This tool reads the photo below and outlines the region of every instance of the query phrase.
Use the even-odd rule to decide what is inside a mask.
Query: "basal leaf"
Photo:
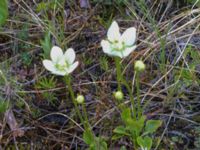
[[[122,113],[121,116],[122,119],[126,124],[128,120],[132,119],[131,115],[131,111],[130,108],[125,108]]]
[[[91,129],[86,129],[83,134],[83,138],[85,143],[89,145],[90,145],[95,142],[94,136],[90,130]]]
[[[163,121],[157,120],[148,120],[145,127],[145,132],[148,133],[153,133],[161,126],[162,122]]]
[[[114,133],[121,134],[126,134],[126,130],[123,126],[120,126],[116,127],[113,131]]]
[[[137,142],[139,146],[145,149],[146,148],[148,150],[150,150],[152,146],[152,139],[151,138],[147,136],[143,138],[143,136],[142,138],[141,136],[137,138]]]

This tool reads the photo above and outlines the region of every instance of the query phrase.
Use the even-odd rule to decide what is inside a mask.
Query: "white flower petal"
[[[131,47],[127,47],[123,52],[122,50],[123,56],[123,57],[127,57],[129,54],[135,50],[137,46],[135,45]]]
[[[64,76],[66,73],[67,75],[66,71],[61,71],[56,68],[52,61],[48,60],[43,60],[43,64],[45,68],[49,71],[51,71],[52,74]]]
[[[54,70],[56,71],[51,72],[56,75],[64,76],[68,73],[66,71]]]
[[[101,43],[102,48],[104,53],[108,54],[110,56],[117,56],[121,58],[123,57],[123,55],[121,51],[117,51],[112,49],[112,45],[107,41],[106,40],[102,40]]]
[[[121,35],[119,29],[119,27],[116,21],[113,21],[111,25],[108,30],[107,35],[109,41],[113,42],[120,39]]]
[[[70,48],[68,49],[67,49],[64,55],[66,61],[70,64],[72,64],[74,62],[75,58],[75,53],[74,49]]]
[[[117,56],[121,58],[123,58],[123,54],[122,51],[116,51],[114,50],[109,53],[107,54],[110,56]]]
[[[56,69],[52,61],[48,60],[43,60],[43,64],[44,66],[47,70],[52,72],[56,70]]]
[[[55,63],[62,66],[66,64],[65,60],[66,62],[66,60],[64,56],[64,55]]]
[[[121,40],[125,42],[126,46],[131,46],[135,43],[136,37],[136,29],[134,27],[130,27],[132,28],[129,28],[126,30],[125,31],[122,35],[121,38]]]
[[[56,62],[63,57],[63,52],[61,48],[57,46],[53,46],[53,48],[51,50],[51,55],[50,53],[52,61],[55,62]]]
[[[77,67],[79,63],[77,60],[76,62],[71,65],[67,70],[67,72],[68,74],[74,71]]]
[[[102,40],[101,43],[102,48],[104,53],[108,53],[107,54],[111,53],[112,49],[111,50],[111,46],[109,42],[105,40]]]
[[[117,56],[121,58],[123,58],[123,54],[122,51],[112,51],[112,55],[111,53],[112,56]]]

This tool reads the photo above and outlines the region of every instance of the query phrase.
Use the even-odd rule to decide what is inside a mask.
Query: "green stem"
[[[121,82],[125,85],[128,91],[132,107],[133,115],[134,119],[136,119],[136,110],[134,101],[134,97],[133,97],[131,89],[126,80],[124,79],[122,74],[120,60],[122,60],[118,57],[115,57],[115,62],[117,74],[118,89],[120,92],[121,90]]]
[[[89,121],[87,115],[86,107],[85,102],[82,104],[81,103],[84,115],[85,125],[87,128],[88,129],[90,129]]]
[[[123,77],[121,69],[121,64],[120,63],[121,59],[119,57],[115,57],[115,63],[116,67],[117,79],[118,87],[118,91],[121,91],[122,93],[121,82],[123,82]],[[118,101],[117,100],[118,107],[119,109],[124,110],[125,108],[124,104]]]
[[[77,104],[75,97],[75,95],[72,88],[71,84],[71,80],[70,76],[65,76],[66,83],[68,87],[69,93],[70,91],[70,95],[72,99],[73,105],[74,103],[76,114],[77,112],[79,119],[82,121],[80,122],[84,125],[84,129],[86,127],[85,124],[85,123],[83,119],[80,111]]]
[[[93,137],[94,139],[95,137],[95,136],[90,128],[89,124],[89,120],[88,119],[86,109],[85,104],[86,103],[82,104],[82,108],[84,113],[84,120],[79,109],[75,98],[75,94],[74,93],[71,85],[71,81],[70,76],[66,76],[66,82],[68,86],[68,89],[70,93],[71,97],[75,107],[76,112],[78,115],[79,119],[80,119],[82,124],[83,124],[85,131],[83,132],[87,131],[91,132],[91,133]]]
[[[140,94],[140,90],[139,77],[139,72],[138,71],[134,72],[136,73],[136,86],[137,100],[137,108],[138,118],[140,118],[142,114],[141,105]]]
[[[121,91],[121,84],[122,74],[121,69],[120,58],[119,57],[115,57],[115,62],[117,75],[118,89],[118,91]]]
[[[132,91],[129,85],[125,79],[122,79],[123,84],[124,84],[128,91],[131,103],[132,106],[133,116],[136,121],[136,111],[134,99],[133,94],[132,96]]]

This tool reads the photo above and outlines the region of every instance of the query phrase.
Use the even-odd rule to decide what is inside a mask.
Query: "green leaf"
[[[123,137],[125,135],[121,134],[115,134],[112,136],[112,140],[117,140]]]
[[[162,121],[160,120],[148,120],[145,127],[145,132],[148,133],[152,133],[156,131],[162,124]]]
[[[128,120],[132,119],[131,114],[131,109],[129,108],[125,108],[122,112],[121,117],[124,122],[127,123]]]
[[[50,32],[47,32],[45,35],[44,40],[41,40],[40,42],[42,46],[43,50],[43,57],[46,59],[50,58],[49,57],[52,45],[51,42]]]
[[[128,125],[127,124],[126,129],[130,131],[131,135],[134,136],[134,135],[139,136],[140,134],[140,132],[143,126],[140,124],[138,124],[140,123],[134,120],[129,120]]]
[[[100,137],[96,137],[96,141],[95,150],[97,149],[98,150],[107,150],[108,148],[107,149],[107,144],[104,139],[105,138]]]
[[[117,127],[112,131],[115,133],[119,134],[126,135],[126,130],[123,126],[119,126]]]
[[[141,131],[143,129],[146,118],[146,116],[145,115],[141,116],[141,119],[140,117],[138,121],[141,127]]]
[[[106,147],[108,147],[106,142],[104,141],[100,144],[102,144],[102,148],[105,150],[109,149]]]
[[[8,5],[7,0],[0,0],[0,25],[3,25],[5,22],[8,16]]]
[[[95,143],[93,143],[89,145],[89,150],[96,150]]]
[[[83,138],[85,143],[89,145],[93,144],[95,142],[95,138],[93,134],[90,129],[86,129],[83,134]]]
[[[10,105],[8,101],[3,101],[1,98],[0,100],[0,114],[6,112],[6,111],[9,107],[9,105]]]
[[[152,139],[151,138],[147,136],[143,138],[141,136],[137,138],[137,142],[140,147],[147,148],[149,150],[151,149],[152,145]]]
[[[139,136],[140,134],[140,133],[144,127],[144,123],[146,119],[146,116],[143,116],[138,120],[129,119],[127,123],[127,128],[131,133],[133,135]]]

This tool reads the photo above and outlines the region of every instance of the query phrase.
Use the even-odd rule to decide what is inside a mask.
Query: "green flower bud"
[[[118,91],[114,93],[114,95],[115,99],[120,100],[122,100],[124,96],[122,92],[120,91]]]
[[[85,100],[85,99],[83,95],[78,95],[76,99],[77,103],[79,104],[83,104]]]
[[[136,61],[134,66],[135,70],[140,72],[145,70],[145,64],[142,62],[144,61],[138,60]]]

